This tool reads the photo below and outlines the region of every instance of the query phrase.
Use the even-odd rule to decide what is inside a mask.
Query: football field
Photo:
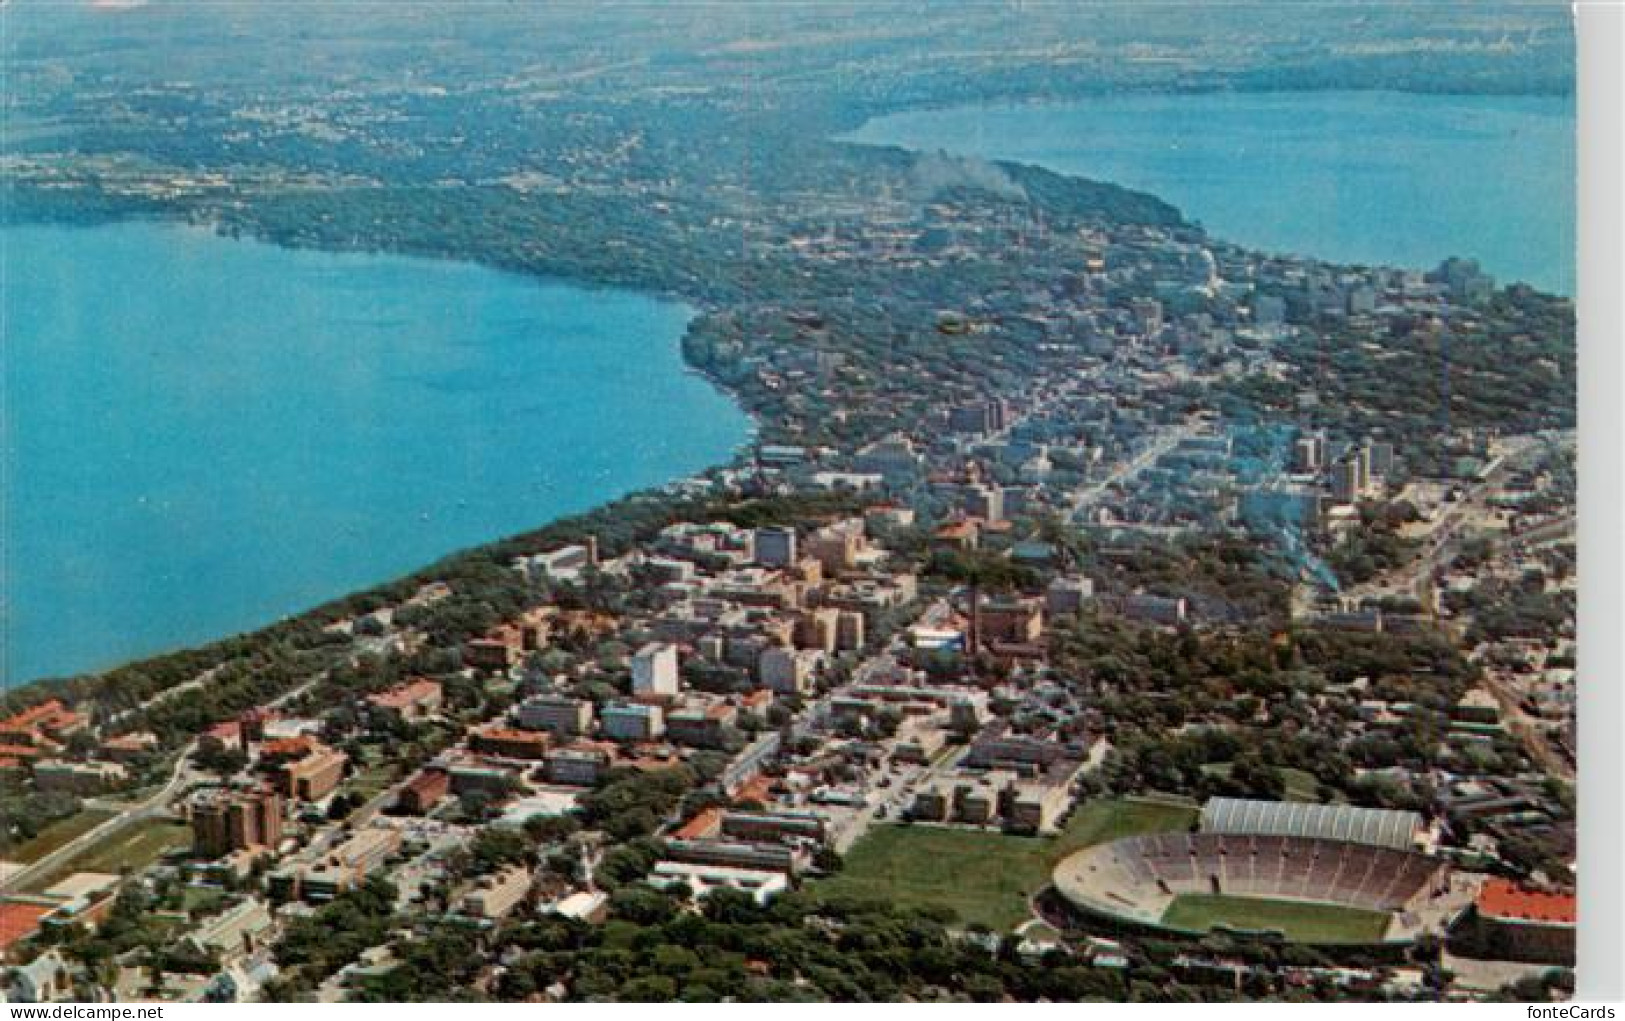
[[[1220,925],[1239,930],[1278,931],[1291,941],[1309,943],[1374,943],[1382,940],[1389,921],[1386,913],[1335,905],[1205,894],[1185,894],[1177,897],[1163,915],[1162,925],[1185,930],[1205,931]]]

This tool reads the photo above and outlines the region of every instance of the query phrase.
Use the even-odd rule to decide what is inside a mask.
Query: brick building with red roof
[[[1494,878],[1487,881],[1479,892],[1466,926],[1457,932],[1473,955],[1497,959],[1568,965],[1574,964],[1577,915],[1577,899],[1573,893],[1533,889],[1505,879]]]

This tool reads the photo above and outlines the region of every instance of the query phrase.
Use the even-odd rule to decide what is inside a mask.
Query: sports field
[[[1032,916],[1027,900],[1047,885],[1055,863],[1080,848],[1134,834],[1187,829],[1195,818],[1194,807],[1133,801],[1097,801],[1079,807],[1062,833],[1050,838],[1021,837],[977,830],[923,825],[881,825],[873,827],[848,853],[842,873],[811,887],[821,898],[852,897],[881,900],[904,905],[952,908],[962,924],[982,924],[996,931],[1008,931]]]
[[[1186,930],[1205,931],[1219,925],[1241,930],[1280,931],[1290,940],[1308,943],[1373,943],[1381,941],[1389,920],[1388,914],[1343,906],[1201,894],[1185,894],[1177,897],[1162,916],[1162,925]]]

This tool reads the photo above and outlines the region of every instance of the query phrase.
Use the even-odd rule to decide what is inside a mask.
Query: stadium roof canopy
[[[1424,825],[1421,816],[1416,812],[1360,808],[1346,805],[1326,805],[1224,798],[1212,798],[1203,806],[1199,828],[1204,832],[1223,834],[1302,837],[1344,841],[1404,850],[1412,848],[1414,836]]]

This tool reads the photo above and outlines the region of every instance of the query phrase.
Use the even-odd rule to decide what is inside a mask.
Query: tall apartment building
[[[1367,493],[1370,483],[1369,454],[1367,449],[1361,448],[1350,452],[1331,467],[1331,487],[1333,499],[1339,503],[1350,504],[1356,502]]]
[[[669,643],[651,642],[640,649],[632,658],[632,690],[634,695],[676,696],[680,691],[677,648]]]
[[[191,824],[195,846],[198,852],[209,857],[221,857],[234,851],[276,846],[282,838],[282,798],[275,790],[264,787],[212,791],[191,805]]]
[[[1294,445],[1293,468],[1299,472],[1317,472],[1323,467],[1326,459],[1325,436],[1318,434],[1309,434],[1298,438]]]

